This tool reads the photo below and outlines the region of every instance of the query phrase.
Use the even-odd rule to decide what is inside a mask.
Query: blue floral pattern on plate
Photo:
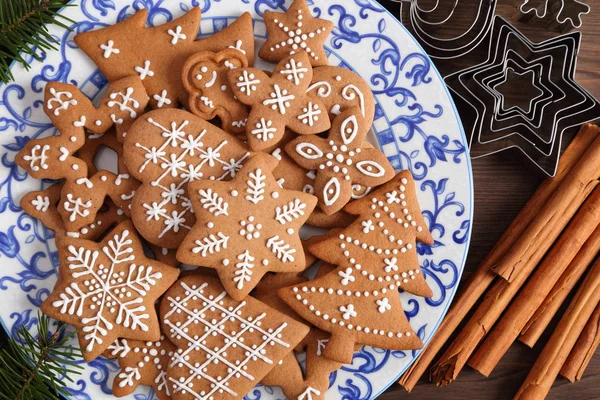
[[[410,322],[423,341],[427,342],[437,328],[455,294],[465,261],[471,233],[473,194],[471,166],[466,149],[466,141],[458,115],[443,81],[422,49],[398,21],[379,4],[371,0],[309,0],[313,14],[334,21],[335,27],[326,47],[331,64],[354,70],[370,83],[377,101],[372,141],[377,143],[395,168],[412,170],[420,190],[418,196],[435,239],[433,246],[418,245],[421,266],[435,294],[430,300],[402,293],[401,298]],[[13,65],[16,82],[0,87],[0,211],[2,218],[0,229],[0,258],[4,258],[0,272],[0,319],[9,334],[21,325],[32,327],[37,323],[37,310],[55,283],[58,258],[53,234],[22,211],[19,201],[25,193],[48,185],[29,177],[13,163],[15,155],[30,139],[57,134],[43,112],[43,92],[46,82],[57,81],[75,84],[92,99],[106,86],[106,79],[72,41],[76,33],[100,28],[121,21],[142,8],[148,9],[150,25],[158,25],[177,17],[196,5],[202,8],[201,36],[220,30],[246,10],[254,16],[257,48],[264,42],[266,31],[262,16],[265,10],[285,11],[292,0],[78,0],[62,12],[75,21],[72,33],[53,25],[49,31],[60,43],[60,51],[42,55],[42,63],[31,59],[32,67],[28,72],[21,65]],[[353,363],[332,374],[326,399],[363,400],[373,399],[395,381],[417,356],[418,352],[390,351],[365,347],[355,354]],[[101,358],[86,365],[84,372],[70,387],[73,399],[108,399],[113,377],[118,368],[115,362]],[[246,396],[248,400],[284,399],[280,389],[259,386]],[[127,399],[143,400],[156,398],[150,388],[140,388]]]

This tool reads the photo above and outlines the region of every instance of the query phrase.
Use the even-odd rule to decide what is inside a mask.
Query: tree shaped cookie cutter
[[[431,8],[420,7],[419,0],[391,0],[401,3],[400,18],[406,24],[410,19],[410,29],[431,58],[438,59],[454,59],[469,53],[483,41],[492,26],[497,0],[481,0],[474,2],[455,0],[451,3],[437,0]],[[442,26],[449,23],[458,15],[463,15],[470,12],[473,16],[472,23],[460,35],[445,38],[435,34]],[[446,17],[438,17],[443,11],[442,4],[446,10]],[[447,10],[449,4],[453,5]]]
[[[454,94],[466,102],[475,113],[470,146],[472,158],[478,158],[499,152],[514,147],[520,150],[548,175],[554,175],[557,167],[563,135],[575,130],[580,125],[600,117],[600,103],[575,81],[576,58],[582,34],[576,32],[560,36],[538,44],[533,43],[501,17],[496,17],[491,33],[488,58],[485,62],[447,76],[446,82]],[[524,62],[521,67],[531,67],[537,63],[542,68],[552,67],[550,72],[553,84],[565,94],[564,98],[560,95],[544,108],[539,118],[542,122],[549,121],[552,128],[550,134],[545,134],[542,129],[547,129],[548,123],[544,123],[537,129],[535,123],[528,122],[526,113],[521,112],[519,116],[521,123],[514,126],[508,126],[493,132],[489,127],[498,120],[497,106],[501,101],[501,94],[492,88],[499,70],[502,71],[506,60],[512,54],[518,54]],[[552,57],[552,63],[542,62],[538,58],[545,55]],[[517,115],[520,110],[513,110]]]
[[[515,2],[518,8],[519,14],[519,19],[524,21],[541,20],[546,21],[548,29],[557,29],[564,32],[573,29],[578,29],[583,25],[582,16],[588,14],[591,10],[590,6],[579,0],[519,0]]]

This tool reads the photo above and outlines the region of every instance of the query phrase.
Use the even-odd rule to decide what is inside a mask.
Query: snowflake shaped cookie
[[[191,182],[188,188],[197,219],[196,224],[179,249],[176,257],[183,263],[208,267],[216,269],[226,290],[234,299],[243,300],[256,285],[267,271],[283,272],[300,271],[304,269],[305,257],[298,231],[315,207],[317,198],[309,194],[280,188],[272,173],[278,161],[267,154],[257,154],[248,160],[232,182],[211,182],[206,180]]]
[[[109,358],[117,358],[120,369],[117,373],[113,382],[113,394],[117,397],[123,397],[130,394],[140,385],[151,386],[159,400],[171,400],[170,387],[167,376],[167,368],[176,349],[176,347],[162,334],[158,341],[146,341],[126,339],[118,339],[109,346],[104,355]]]
[[[268,33],[267,40],[259,52],[259,57],[268,61],[277,62],[288,56],[305,50],[310,58],[311,66],[323,66],[328,64],[327,55],[323,47],[334,25],[331,21],[313,17],[305,0],[295,0],[289,8],[286,13],[270,12],[264,12],[264,18]]]
[[[206,52],[197,53],[188,59],[184,65],[182,75],[184,86],[190,95],[189,102],[190,112],[206,120],[211,120],[216,117],[220,117],[222,129],[233,134],[244,134],[249,112],[248,106],[236,100],[233,92],[229,86],[227,75],[230,70],[248,66],[247,58],[239,51],[234,49],[227,49],[218,53]]]
[[[188,183],[199,180],[229,180],[235,176],[250,153],[244,144],[229,134],[196,116],[182,110],[156,110],[146,114],[132,125],[125,142],[125,158],[126,164],[132,175],[142,182],[133,199],[132,210],[132,218],[140,234],[151,243],[166,248],[176,249],[195,222],[194,212],[188,191]]]
[[[357,184],[367,187],[372,187],[380,185],[388,181],[394,177],[394,169],[382,153],[364,142],[369,129],[364,120],[358,107],[353,107],[340,114],[333,122],[332,127],[326,139],[316,136],[300,137],[289,143],[286,147],[286,151],[294,161],[305,169],[317,171],[314,189],[316,195],[319,199],[319,206],[326,214],[330,215],[342,209],[353,198],[353,185]]]
[[[173,400],[230,400],[241,399],[248,392],[301,341],[308,332],[308,327],[280,312],[249,296],[244,301],[237,301],[231,298],[216,278],[195,275],[182,278],[166,293],[161,302],[160,313],[163,330],[169,339],[176,345],[177,349],[167,370],[168,382]]]
[[[186,60],[192,55],[202,51],[218,52],[227,48],[233,48],[246,56],[250,66],[254,61],[254,41],[252,16],[246,13],[229,25],[224,27],[214,34],[204,39],[196,40],[200,26],[201,7],[193,7],[190,11],[178,18],[161,25],[147,27],[148,12],[145,8],[137,12],[132,16],[114,25],[76,35],[74,39],[76,43],[94,62],[111,83],[125,76],[135,76],[142,80],[150,99],[151,108],[178,108],[180,104],[187,105],[188,96],[181,79],[181,71]],[[148,26],[154,24],[151,16]]]
[[[81,239],[67,238],[59,242],[60,268],[59,273],[60,279],[41,307],[44,313],[58,320],[74,325],[78,331],[78,336],[84,359],[89,362],[100,355],[118,338],[123,338],[154,341],[160,339],[160,331],[154,305],[156,301],[178,277],[179,270],[146,258],[141,243],[130,221],[125,221],[117,226],[110,234],[99,243]]]
[[[308,54],[303,51],[285,58],[279,62],[270,76],[262,70],[251,68],[241,68],[230,71],[228,77],[230,86],[239,101],[250,106],[251,110],[246,127],[246,134],[249,147],[256,151],[273,147],[283,138],[286,127],[299,134],[307,135],[321,133],[330,128],[330,122],[327,109],[322,102],[306,93],[311,81],[313,73]]]

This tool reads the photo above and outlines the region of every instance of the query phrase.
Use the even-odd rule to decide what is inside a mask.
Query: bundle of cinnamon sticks
[[[455,380],[466,363],[486,376],[490,374],[511,345],[518,340],[528,346],[534,346],[569,294],[584,275],[584,280],[538,359],[514,399],[544,399],[559,374],[572,381],[579,380],[600,342],[600,260],[594,262],[600,251],[600,177],[600,127],[588,124],[583,127],[562,156],[556,176],[545,180],[463,288],[433,338],[399,382],[407,391],[411,391],[441,349],[475,305],[479,302],[472,315],[459,331],[455,339],[431,367],[430,378],[437,386],[446,385]]]

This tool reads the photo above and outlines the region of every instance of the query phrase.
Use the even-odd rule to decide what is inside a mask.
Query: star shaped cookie
[[[220,182],[203,180],[190,182],[188,190],[197,221],[177,252],[177,259],[185,264],[199,265],[216,269],[227,293],[236,300],[244,299],[266,272],[294,272],[304,270],[305,256],[299,234],[299,230],[315,207],[317,200],[314,196],[303,192],[281,189],[271,171],[277,166],[277,159],[265,154],[257,154],[249,159],[231,182]]]
[[[254,151],[265,150],[279,143],[284,135],[286,127],[295,132],[302,135],[311,135],[323,132],[330,128],[330,122],[326,106],[317,98],[307,93],[313,74],[308,54],[304,51],[285,58],[277,64],[271,76],[259,69],[253,68],[240,68],[232,70],[228,74],[229,84],[236,98],[243,103],[251,107],[246,127],[246,134],[249,147]]]
[[[305,0],[295,0],[286,13],[270,12],[264,12],[264,19],[268,34],[267,40],[259,52],[259,57],[268,61],[277,62],[300,51],[306,51],[310,58],[310,65],[315,66],[323,66],[328,64],[327,55],[323,47],[333,27],[333,22],[313,17]]]
[[[93,360],[104,352],[117,338],[123,338],[154,341],[160,339],[160,330],[154,304],[159,297],[175,282],[179,274],[179,270],[149,259],[144,256],[141,240],[137,236],[131,221],[125,221],[119,225],[99,243],[88,240],[67,238],[58,242],[60,261],[59,280],[51,293],[41,306],[42,311],[50,317],[73,325],[77,328],[79,341],[84,358],[88,362]]]
[[[308,170],[316,170],[317,174],[314,186],[315,194],[319,199],[319,206],[326,214],[330,215],[342,209],[352,198],[354,184],[370,187],[378,186],[392,179],[395,173],[393,168],[387,159],[380,151],[364,142],[369,129],[358,107],[353,107],[341,113],[333,122],[332,127],[326,139],[318,136],[299,137],[289,143],[285,148],[289,156],[302,167]]]

